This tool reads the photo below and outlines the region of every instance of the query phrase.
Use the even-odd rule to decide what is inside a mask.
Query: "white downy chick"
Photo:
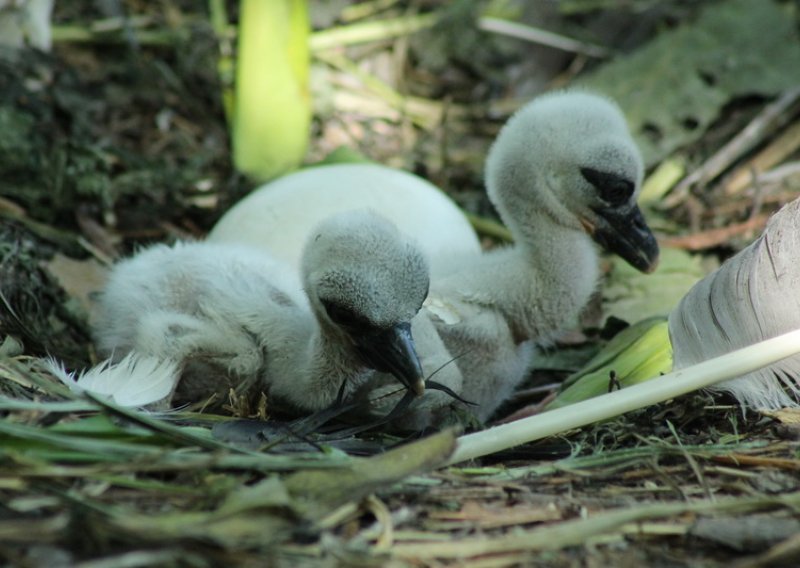
[[[502,130],[488,156],[486,178],[490,198],[515,237],[515,245],[481,254],[472,235],[464,238],[451,221],[440,224],[428,215],[415,220],[399,216],[398,227],[434,252],[432,291],[415,321],[418,352],[431,352],[431,360],[451,356],[458,359],[442,371],[450,378],[440,380],[468,400],[477,402],[476,415],[484,420],[509,396],[533,365],[534,344],[547,344],[574,323],[599,283],[599,256],[595,243],[621,256],[641,271],[653,271],[658,259],[658,247],[636,203],[643,176],[643,162],[619,108],[607,98],[582,91],[566,91],[540,96],[517,112]],[[303,203],[310,204],[307,218],[293,214],[290,229],[304,235],[315,216],[316,203],[327,199],[327,185],[316,177],[303,181],[302,201],[288,192],[259,190],[248,203],[254,207],[235,206],[234,222],[222,222],[226,241],[254,242],[249,233],[265,203],[276,203],[290,211],[298,211]],[[439,189],[418,187],[418,191],[396,196],[388,194],[371,205],[383,214],[425,208],[427,194],[439,193]],[[290,261],[297,255],[273,238],[258,245],[262,249],[281,251]],[[418,407],[434,397],[438,402],[426,405],[432,417],[437,403],[448,404],[441,394],[428,391]],[[464,215],[451,203],[433,209],[445,218]],[[372,381],[361,390],[378,389],[379,381]],[[468,251],[458,247],[458,239],[469,242]],[[422,364],[427,375],[439,366]],[[372,175],[386,175],[387,168],[379,168]],[[438,228],[443,236],[432,238]],[[352,186],[357,181],[342,178]]]
[[[376,164],[357,163],[319,166],[292,173],[259,187],[232,207],[214,226],[208,237],[210,242],[249,244],[268,252],[275,258],[293,265],[299,270],[303,244],[312,227],[332,215],[349,210],[368,208],[376,211],[397,225],[400,230],[413,237],[422,251],[434,264],[449,255],[480,252],[479,242],[468,220],[454,202],[436,186],[412,174]]]
[[[99,302],[101,312],[94,332],[100,350],[117,361],[130,352],[180,363],[181,373],[171,404],[199,401],[216,392],[224,401],[230,387],[250,394],[264,390],[273,401],[301,411],[315,411],[332,404],[344,382],[348,393],[372,376],[374,370],[389,372],[418,393],[424,389],[420,366],[411,336],[410,323],[426,296],[429,282],[427,262],[419,250],[387,220],[371,212],[355,211],[329,218],[312,231],[304,249],[301,276],[263,252],[248,246],[202,242],[153,246],[116,265]]]
[[[487,158],[486,182],[489,196],[515,240],[515,245],[458,259],[458,267],[447,277],[435,279],[423,313],[430,316],[450,353],[461,356],[457,362],[463,374],[462,397],[477,403],[476,415],[484,421],[507,398],[533,365],[533,344],[547,344],[575,322],[599,284],[599,256],[596,243],[617,254],[641,271],[651,272],[657,264],[658,246],[636,203],[643,176],[643,162],[620,110],[613,102],[588,92],[557,92],[537,98],[517,112],[502,129]]]

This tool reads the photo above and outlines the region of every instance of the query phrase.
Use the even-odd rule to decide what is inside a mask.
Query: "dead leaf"
[[[789,518],[781,519],[761,515],[744,517],[726,518],[700,518],[690,532],[692,536],[724,545],[737,551],[748,552],[760,551],[795,534],[800,532],[800,521]]]
[[[56,253],[51,260],[43,263],[45,268],[58,282],[70,297],[77,300],[86,313],[91,313],[92,304],[91,295],[103,289],[108,273],[108,269],[92,258],[84,260],[77,260],[59,253]]]
[[[760,410],[761,414],[769,417],[783,424],[787,425],[800,424],[800,408],[782,408],[784,409],[772,410]]]

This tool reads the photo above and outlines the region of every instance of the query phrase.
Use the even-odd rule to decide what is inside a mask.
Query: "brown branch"
[[[659,242],[661,246],[684,249],[690,251],[698,251],[707,249],[727,243],[732,238],[746,233],[752,231],[762,231],[771,215],[765,214],[760,214],[746,221],[725,227],[703,231],[684,236],[661,238]]]

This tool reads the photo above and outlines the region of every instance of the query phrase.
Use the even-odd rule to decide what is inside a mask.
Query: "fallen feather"
[[[74,392],[79,393],[88,392],[109,399],[120,406],[129,407],[143,407],[160,401],[168,397],[175,387],[180,377],[178,365],[175,361],[140,356],[132,352],[115,364],[109,359],[79,374],[67,371],[62,363],[52,358],[46,360],[46,366],[50,372]]]

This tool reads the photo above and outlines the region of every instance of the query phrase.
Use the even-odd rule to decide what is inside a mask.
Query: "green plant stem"
[[[453,464],[487,455],[522,444],[614,417],[629,411],[665,401],[674,397],[743,375],[791,356],[800,353],[800,329],[793,331],[700,363],[627,388],[527,418],[460,437],[455,451],[448,463]]]
[[[433,26],[439,17],[434,13],[422,14],[342,26],[321,31],[311,34],[309,46],[313,52],[350,45],[375,41],[392,39],[396,37],[408,35]]]
[[[91,43],[106,43],[119,44],[128,42],[128,37],[123,29],[101,30],[95,30],[90,27],[75,25],[61,25],[52,27],[52,42]],[[135,29],[134,36],[139,45],[172,45],[182,37],[181,30],[155,29],[151,30],[143,29]]]
[[[391,39],[411,34],[431,27],[436,23],[438,16],[434,13],[422,14],[360,23],[337,27],[313,33],[309,35],[309,47],[312,52],[316,52],[358,44]],[[93,43],[123,43],[127,41],[123,27],[102,25],[106,21],[98,21],[88,25],[66,24],[52,26],[52,37],[54,42]],[[142,29],[147,22],[129,22],[129,26],[135,30],[136,41],[142,45],[170,45],[189,31],[188,26],[174,29]],[[234,40],[238,34],[238,26],[228,25],[223,28],[216,26],[219,14],[214,11],[212,24],[218,37]]]
[[[209,0],[209,7],[210,21],[218,42],[219,50],[219,57],[217,61],[217,69],[221,87],[221,93],[227,126],[231,129],[233,122],[235,62],[233,56],[234,51],[232,39],[228,33],[229,27],[229,20],[224,0]]]
[[[363,19],[374,15],[382,11],[390,8],[399,3],[399,0],[373,0],[350,5],[343,8],[339,16],[341,21],[345,22]]]
[[[466,217],[475,230],[479,233],[505,242],[513,242],[513,236],[510,230],[500,223],[490,219],[465,212]]]

